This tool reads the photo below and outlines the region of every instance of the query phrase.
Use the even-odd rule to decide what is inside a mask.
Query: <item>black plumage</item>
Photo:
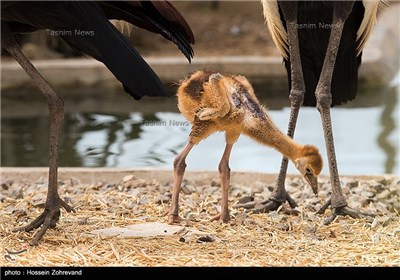
[[[146,96],[166,96],[167,92],[157,76],[131,44],[109,20],[114,19],[123,20],[139,27],[162,35],[167,39],[175,43],[190,62],[193,55],[191,46],[194,42],[194,36],[189,26],[185,20],[169,2],[161,1],[111,1],[107,2],[95,1],[20,1],[10,2],[2,1],[1,19],[3,24],[7,24],[12,33],[32,32],[37,30],[46,29],[52,30],[72,47],[104,63],[123,85],[125,90],[136,99]]]
[[[336,159],[330,110],[333,106],[342,104],[354,99],[357,93],[358,77],[358,69],[361,63],[362,51],[370,35],[375,24],[379,6],[384,1],[376,0],[350,1],[283,1],[261,0],[267,25],[275,44],[282,55],[287,72],[290,91],[289,96],[291,108],[287,133],[290,137],[294,136],[299,110],[302,105],[317,107],[320,114],[324,133],[332,190],[331,197],[317,213],[323,214],[330,205],[333,210],[324,223],[331,223],[337,215],[349,215],[354,218],[361,218],[364,214],[349,207],[342,191]],[[285,181],[288,163],[288,159],[283,157],[275,188],[270,198],[263,202],[264,206],[260,211],[276,210],[281,204],[287,201],[292,208],[296,207],[296,203],[285,190]],[[310,130],[314,126],[309,124]]]
[[[192,30],[184,18],[169,1],[24,1],[1,1],[1,9],[2,45],[21,66],[47,99],[50,120],[49,171],[48,191],[44,211],[32,222],[15,230],[29,231],[41,227],[32,240],[32,244],[37,244],[48,228],[54,228],[59,220],[61,207],[70,212],[75,210],[61,199],[58,193],[58,153],[59,139],[64,113],[64,103],[62,99],[30,62],[21,51],[15,37],[19,33],[32,32],[43,29],[51,30],[52,34],[59,36],[74,49],[82,52],[102,62],[122,84],[124,89],[135,99],[139,99],[144,96],[167,96],[167,91],[158,77],[132,45],[109,20],[121,20],[152,32],[158,33],[175,44],[190,62],[193,55],[192,45],[194,41]]]
[[[322,68],[328,44],[332,22],[333,6],[333,1],[298,1],[298,36],[300,48],[300,54],[306,91],[304,96],[303,105],[308,106],[316,106],[316,98],[315,93]],[[334,68],[331,91],[332,95],[332,102],[331,106],[340,105],[352,100],[356,97],[358,85],[358,70],[361,63],[362,53],[357,54],[357,32],[361,24],[364,14],[364,7],[361,1],[356,1],[352,10],[345,23]],[[287,70],[289,86],[291,86],[290,63],[290,57],[284,60],[285,66]],[[280,9],[281,19],[286,29],[286,22]]]

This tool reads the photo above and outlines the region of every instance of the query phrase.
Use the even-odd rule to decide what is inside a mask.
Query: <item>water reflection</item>
[[[153,167],[172,168],[173,159],[184,147],[188,138],[190,126],[177,111],[166,112],[110,114],[98,113],[66,113],[60,146],[60,166],[113,167]],[[398,94],[394,88],[388,88],[377,97],[359,98],[359,102],[370,102],[375,99],[374,106],[356,107],[354,103],[331,110],[339,170],[341,174],[379,174],[384,173],[399,174],[399,115]],[[32,117],[2,117],[1,138],[1,160],[3,166],[48,166],[48,118],[46,114],[41,116]],[[276,151],[256,143],[242,135],[232,151],[231,166],[232,170],[250,170],[264,172],[277,172],[282,158]],[[220,133],[211,136],[195,147],[187,159],[188,169],[194,170],[199,169],[216,170],[224,147],[224,135]],[[313,144],[319,147],[326,163],[325,147],[319,113],[313,108],[303,108],[300,112],[295,138],[298,142]],[[278,126],[285,132],[288,120],[289,110],[286,106],[282,108],[270,100],[262,100],[270,105],[270,115]],[[289,172],[296,173],[295,167],[289,166]],[[327,166],[324,166],[323,173],[328,174]]]

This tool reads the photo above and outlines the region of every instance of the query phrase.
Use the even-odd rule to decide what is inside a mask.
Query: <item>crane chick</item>
[[[317,178],[322,168],[322,158],[317,148],[309,145],[301,145],[285,134],[276,126],[268,115],[266,109],[259,102],[250,83],[244,76],[236,75],[227,75],[210,71],[200,71],[191,74],[185,79],[181,81],[177,92],[178,108],[182,114],[192,125],[189,137],[189,142],[183,150],[174,160],[174,181],[171,207],[169,211],[168,223],[180,222],[178,201],[180,189],[186,166],[185,159],[193,147],[213,133],[219,131],[224,131],[226,135],[226,147],[218,167],[220,176],[222,192],[221,213],[210,219],[225,222],[230,220],[228,205],[228,191],[230,180],[230,174],[229,159],[233,145],[242,133],[262,144],[274,148],[294,163],[297,168],[316,194],[318,189]]]

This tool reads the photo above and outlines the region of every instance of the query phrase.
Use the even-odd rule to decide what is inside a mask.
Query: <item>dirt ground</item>
[[[279,55],[268,33],[262,14],[262,7],[260,1],[171,1],[185,17],[192,29],[195,36],[194,53],[196,57],[207,56],[232,55]],[[21,36],[21,42],[25,54],[31,59],[43,59],[68,57],[80,55],[70,49],[69,46],[56,36],[46,36],[46,30]],[[131,34],[131,39],[135,48],[139,51],[142,56],[181,56],[180,52],[175,45],[161,36],[136,27]],[[214,2],[218,3],[216,7],[212,6]],[[44,46],[51,47],[48,49]]]
[[[177,8],[184,16],[192,28],[196,41],[193,47],[196,56],[233,55],[258,55],[279,54],[274,46],[267,29],[262,14],[262,6],[260,1],[217,1],[217,7],[213,8],[213,1],[172,1]],[[143,30],[136,30],[133,34],[134,44],[142,54],[147,56],[156,55],[169,55],[174,56],[178,55],[177,51],[175,46],[160,36],[155,35]]]
[[[369,218],[355,219],[339,216],[331,225],[322,225],[330,212],[329,208],[322,216],[315,213],[330,196],[329,178],[323,177],[319,180],[319,193],[317,198],[299,176],[289,176],[286,182],[287,190],[299,205],[294,213],[287,204],[269,213],[254,214],[251,209],[242,208],[241,204],[253,200],[256,204],[271,195],[274,176],[252,174],[244,176],[233,172],[229,195],[230,223],[224,224],[218,221],[210,222],[210,217],[219,213],[221,194],[218,175],[202,172],[187,173],[180,195],[180,216],[186,220],[174,227],[168,225],[164,213],[170,208],[173,174],[169,171],[137,172],[133,170],[123,174],[113,170],[92,171],[87,174],[64,174],[59,183],[59,191],[63,199],[76,209],[76,213],[66,213],[63,209],[60,220],[55,229],[49,229],[37,247],[29,245],[35,232],[12,232],[13,228],[29,223],[43,211],[47,187],[46,176],[40,176],[34,172],[10,176],[6,174],[2,180],[0,194],[0,266],[203,266],[400,266],[400,191],[400,179],[393,176],[370,178],[341,177],[341,182],[350,207],[375,216]],[[114,179],[103,180],[107,174]]]

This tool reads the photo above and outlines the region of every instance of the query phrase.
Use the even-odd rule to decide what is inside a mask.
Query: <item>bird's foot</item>
[[[323,223],[325,225],[327,225],[333,222],[338,215],[346,216],[347,215],[355,219],[366,218],[370,220],[375,215],[364,213],[362,212],[351,208],[346,205],[344,206],[336,207],[332,207],[332,211],[331,214],[327,217]],[[317,214],[323,214],[330,205],[331,207],[331,200],[329,199],[317,212]]]
[[[229,213],[225,213],[225,214],[220,213],[220,214],[213,216],[210,220],[210,221],[214,221],[219,220],[224,223],[228,223],[230,220],[230,218]]]
[[[185,220],[179,216],[180,215],[173,212],[168,211],[164,213],[164,216],[168,215],[168,224],[178,224]]]
[[[45,205],[45,210],[34,220],[30,223],[24,226],[13,229],[13,232],[24,231],[28,232],[41,226],[43,227],[35,234],[33,240],[29,243],[32,245],[38,245],[41,238],[49,228],[55,228],[58,221],[60,217],[60,209],[61,205],[67,212],[75,212],[75,210],[64,201],[59,198],[60,203],[58,206],[46,207]]]
[[[270,198],[259,203],[257,203],[254,201],[250,201],[246,203],[238,204],[233,207],[237,208],[241,208],[250,209],[254,213],[267,213],[273,211],[278,210],[280,206],[284,204],[287,201],[292,209],[296,208],[297,204],[286,191],[283,195],[272,195]],[[287,211],[288,214],[298,214],[298,210],[293,210],[291,211]]]

